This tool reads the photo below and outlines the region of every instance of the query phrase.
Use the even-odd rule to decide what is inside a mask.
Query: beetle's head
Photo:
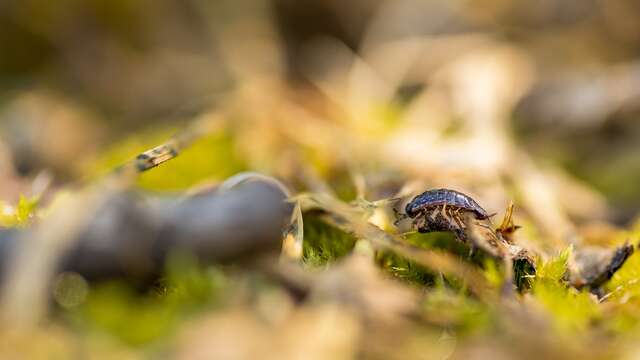
[[[415,204],[414,202],[411,202],[406,205],[405,210],[406,215],[412,218],[416,217],[420,211],[420,207]]]

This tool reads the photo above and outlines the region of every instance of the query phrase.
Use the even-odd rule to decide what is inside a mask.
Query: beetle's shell
[[[489,216],[487,212],[474,200],[468,196],[457,191],[448,189],[432,189],[434,190],[429,190],[417,196],[410,202],[406,206],[405,211],[408,216],[412,218],[416,216],[427,209],[442,205],[450,206],[473,212],[479,220],[487,219]]]

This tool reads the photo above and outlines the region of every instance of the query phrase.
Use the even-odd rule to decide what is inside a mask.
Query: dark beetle
[[[488,213],[474,200],[468,196],[455,190],[445,189],[432,189],[434,190],[429,190],[415,197],[405,208],[406,213],[409,217],[413,218],[427,209],[439,207],[444,205],[469,211],[474,212],[476,216],[479,220],[483,220],[489,218]]]
[[[424,233],[438,231],[447,231],[452,232],[461,240],[466,241],[466,233],[465,214],[469,214],[477,220],[488,220],[490,216],[477,202],[468,196],[457,191],[448,189],[434,189],[425,192],[417,196],[410,202],[405,207],[406,216],[413,219],[413,225],[419,232]]]

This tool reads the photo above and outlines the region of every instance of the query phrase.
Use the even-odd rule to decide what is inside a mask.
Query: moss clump
[[[562,333],[569,333],[578,334],[586,330],[590,324],[601,317],[601,309],[591,294],[571,288],[565,283],[564,279],[573,248],[570,246],[551,259],[538,264],[538,272],[532,287],[533,293],[536,299],[550,314],[556,329]]]
[[[200,266],[193,257],[178,253],[171,256],[167,264],[166,273],[160,285],[146,292],[142,293],[130,284],[122,281],[115,281],[98,284],[92,287],[85,302],[67,313],[69,319],[79,331],[100,334],[106,333],[129,345],[138,346],[148,345],[171,335],[183,321],[203,310],[218,305],[220,296],[225,290],[225,276],[214,268]]]
[[[389,252],[378,252],[376,255],[376,261],[380,267],[388,272],[395,277],[418,286],[430,286],[434,284],[435,279],[435,275],[427,269],[415,263],[397,255]]]
[[[328,225],[316,216],[311,214],[304,217],[304,233],[303,262],[310,266],[324,266],[346,255],[352,251],[355,245],[356,239],[352,236],[334,227]]]

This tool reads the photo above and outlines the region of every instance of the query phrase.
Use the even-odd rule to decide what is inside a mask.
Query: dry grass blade
[[[296,202],[291,218],[290,222],[285,232],[282,247],[282,258],[287,259],[298,260],[302,259],[303,253],[304,231],[302,213],[300,203]]]

